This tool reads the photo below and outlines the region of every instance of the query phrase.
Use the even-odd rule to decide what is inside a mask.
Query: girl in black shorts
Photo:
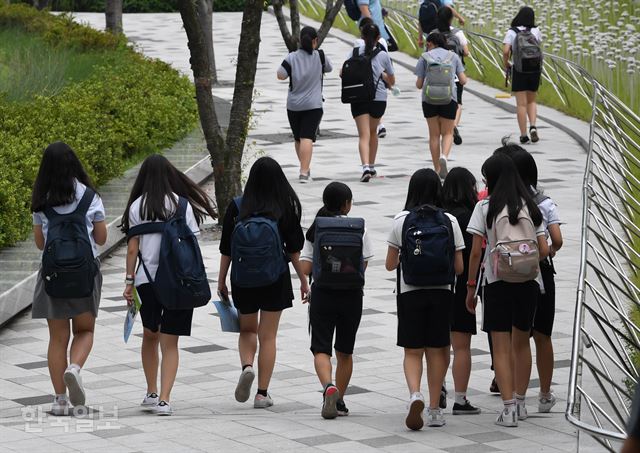
[[[304,243],[304,235],[300,226],[301,212],[301,204],[295,192],[290,185],[278,163],[270,157],[262,157],[253,164],[247,181],[239,210],[235,201],[231,202],[225,213],[220,248],[221,258],[218,282],[218,291],[224,296],[229,294],[226,280],[231,264],[232,234],[237,222],[257,214],[277,221],[279,233],[283,243],[283,248],[294,267],[301,282],[300,288],[303,299],[309,291],[307,280],[301,269],[299,255]],[[235,395],[237,401],[244,402],[249,399],[254,376],[253,365],[259,342],[260,346],[258,357],[258,389],[254,401],[254,408],[266,408],[273,405],[273,401],[267,391],[275,364],[276,354],[276,336],[282,310],[292,307],[293,293],[288,263],[286,269],[275,283],[264,287],[242,287],[232,284],[232,290],[234,303],[239,312],[240,331],[239,340],[239,351],[242,369]]]
[[[127,246],[126,273],[126,285],[124,296],[130,306],[133,302],[133,285],[135,285],[141,301],[140,313],[144,327],[141,353],[143,367],[147,384],[147,392],[141,404],[143,409],[152,411],[159,415],[171,415],[170,395],[178,369],[178,341],[180,336],[190,336],[193,309],[166,309],[160,304],[145,269],[153,279],[158,268],[162,233],[153,233],[129,238]],[[187,198],[186,223],[195,234],[199,234],[199,226],[206,215],[217,218],[213,203],[202,189],[177,169],[163,155],[155,154],[144,160],[133,186],[127,206],[122,218],[122,229],[126,234],[131,227],[145,223],[166,220],[171,217],[177,208],[178,197]],[[159,360],[158,346],[162,352],[160,389],[158,393],[157,380]],[[139,255],[145,265],[136,267]]]
[[[342,289],[336,290],[318,287],[314,284],[312,288],[309,315],[311,335],[311,350],[314,355],[314,362],[317,375],[323,387],[323,398],[322,417],[328,419],[348,415],[348,410],[343,400],[352,374],[353,363],[352,356],[357,332],[362,314],[363,296],[363,289]],[[331,182],[323,192],[323,206],[318,212],[316,217],[324,217],[345,216],[350,212],[352,204],[352,192],[348,186],[339,182]],[[300,258],[303,270],[306,275],[311,275],[314,255],[313,246],[315,235],[315,220],[307,232],[305,244]],[[362,254],[365,267],[368,261],[373,257],[371,245],[365,230],[363,237]],[[337,363],[335,385],[333,384],[331,359],[334,334]]]
[[[514,427],[518,425],[518,420],[526,420],[525,396],[529,381],[532,361],[529,338],[540,289],[535,279],[519,283],[510,283],[500,280],[495,274],[490,252],[495,246],[494,221],[504,208],[508,207],[510,216],[517,216],[521,210],[527,210],[534,225],[540,258],[544,259],[548,254],[542,215],[535,202],[530,191],[523,183],[512,160],[503,154],[495,154],[483,163],[482,174],[486,180],[489,197],[477,203],[466,230],[473,235],[473,244],[469,262],[469,276],[477,275],[481,261],[483,243],[486,238],[487,243],[482,280],[483,292],[483,330],[490,332],[493,346],[493,361],[504,406],[495,423],[501,426]],[[477,281],[470,278],[467,283],[466,307],[471,313],[475,313]]]
[[[464,238],[465,248],[463,252],[464,270],[462,274],[457,277],[454,293],[454,299],[451,309],[451,341],[454,355],[452,368],[455,390],[455,402],[452,411],[453,415],[480,414],[480,409],[471,405],[466,396],[472,363],[470,349],[471,337],[476,334],[476,316],[468,311],[465,305],[469,258],[472,246],[472,235],[466,231],[470,218],[477,201],[476,180],[470,171],[461,167],[451,169],[445,180],[443,186],[442,203],[447,212],[456,217]]]

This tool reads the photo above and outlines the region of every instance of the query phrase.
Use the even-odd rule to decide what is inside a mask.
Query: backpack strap
[[[71,214],[78,214],[84,217],[86,215],[95,195],[95,191],[89,187],[86,187],[86,189],[76,208]],[[42,211],[50,222],[54,218],[65,215],[57,213],[51,206],[46,206]]]
[[[324,52],[321,48],[317,50],[320,59],[321,65],[321,92],[323,91],[324,75],[325,71],[324,70],[326,62],[326,57]],[[324,98],[323,96],[323,100],[324,102]]]
[[[147,222],[132,227],[128,229],[127,236],[127,240],[132,237],[149,234],[160,233],[164,233],[166,222]]]
[[[352,58],[357,58],[359,55],[359,47],[355,47],[353,50],[352,54]]]
[[[186,215],[188,204],[189,203],[187,199],[183,197],[179,197],[178,202],[178,204],[176,212],[173,217],[181,217],[186,219]]]

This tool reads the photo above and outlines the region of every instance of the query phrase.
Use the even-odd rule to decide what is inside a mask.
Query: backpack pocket
[[[262,246],[246,247],[238,246],[235,250],[236,254],[234,257],[232,269],[232,278],[235,284],[240,287],[249,288],[263,287],[271,285],[277,281],[281,275],[280,268],[273,265],[273,261],[280,258],[274,256],[272,247],[268,245]]]
[[[42,275],[46,292],[50,297],[71,299],[88,297],[92,294],[94,287],[94,280],[97,269],[94,262],[86,257],[87,249],[91,250],[91,245],[82,239],[58,239],[47,245],[43,259],[43,268]]]
[[[401,256],[403,277],[406,284],[417,286],[435,286],[453,284],[453,252],[451,245],[449,228],[444,225],[435,225],[427,228],[410,227],[407,231],[404,238],[403,252]]]
[[[319,255],[316,260],[313,272],[314,282],[317,286],[332,289],[361,289],[364,285],[364,275],[362,251],[362,240],[360,235],[351,235],[347,233],[342,235],[334,234],[323,234],[319,239],[318,249]]]
[[[539,253],[536,241],[526,240],[499,243],[491,252],[492,262],[494,271],[497,278],[506,282],[513,283],[519,283],[537,279],[539,271]]]

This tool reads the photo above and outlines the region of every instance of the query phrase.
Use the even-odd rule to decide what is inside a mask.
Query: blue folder
[[[212,301],[216,308],[218,312],[220,320],[221,326],[223,332],[240,332],[240,329],[237,309],[233,306],[232,302],[228,303],[218,300],[214,300]]]

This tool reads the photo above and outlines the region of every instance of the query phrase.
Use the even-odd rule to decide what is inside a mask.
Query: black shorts
[[[547,336],[551,336],[553,328],[555,313],[555,289],[554,270],[552,265],[548,260],[540,261],[540,271],[544,286],[545,293],[539,292],[538,301],[533,323],[533,330]]]
[[[423,102],[422,103],[423,114],[425,118],[430,118],[434,117],[439,116],[446,119],[455,120],[456,115],[458,107],[458,103],[452,100],[449,104],[443,105],[438,105],[430,104]]]
[[[184,336],[190,336],[193,312],[193,309],[186,309],[174,310],[164,308],[157,299],[151,284],[147,283],[137,287],[137,291],[141,302],[140,313],[143,326],[153,332],[159,332],[166,334]]]
[[[457,96],[457,103],[460,105],[462,105],[462,95],[465,87],[458,82],[456,82]]]
[[[346,354],[353,354],[357,331],[361,320],[363,304],[363,295],[362,290],[328,290],[313,286],[309,310],[309,318],[311,334],[311,353],[324,353],[332,356],[332,342],[335,334],[335,342],[333,346],[336,351]]]
[[[438,348],[450,346],[450,331],[449,322],[451,306],[453,302],[453,294],[450,290],[440,289],[421,289],[400,294],[397,298],[397,308],[398,324],[397,345],[406,348],[418,349],[425,348]]]
[[[541,79],[541,73],[520,73],[513,69],[512,76],[512,92],[529,91],[536,92],[538,91]]]
[[[367,114],[376,119],[380,118],[384,115],[386,108],[386,101],[371,101],[367,102],[351,103],[351,110],[353,118],[357,117],[364,114]]]
[[[537,303],[539,291],[539,286],[536,280],[520,283],[508,283],[500,280],[483,287],[483,331],[512,332],[512,326],[526,332],[530,331],[532,325]]]
[[[323,114],[323,109],[311,109],[313,110],[298,111],[287,110],[288,119],[295,141],[300,141],[300,139],[310,139],[315,143],[317,131]]]
[[[265,287],[249,288],[244,288],[238,287],[232,284],[232,296],[234,305],[241,314],[252,314],[261,311],[276,312],[292,307],[292,301],[294,297],[291,282],[291,276],[288,268],[277,281],[271,285]]]
[[[453,302],[451,305],[451,331],[466,333],[477,334],[476,319],[476,315],[469,312],[466,307],[466,298],[467,292],[466,279],[459,278],[456,285]]]

